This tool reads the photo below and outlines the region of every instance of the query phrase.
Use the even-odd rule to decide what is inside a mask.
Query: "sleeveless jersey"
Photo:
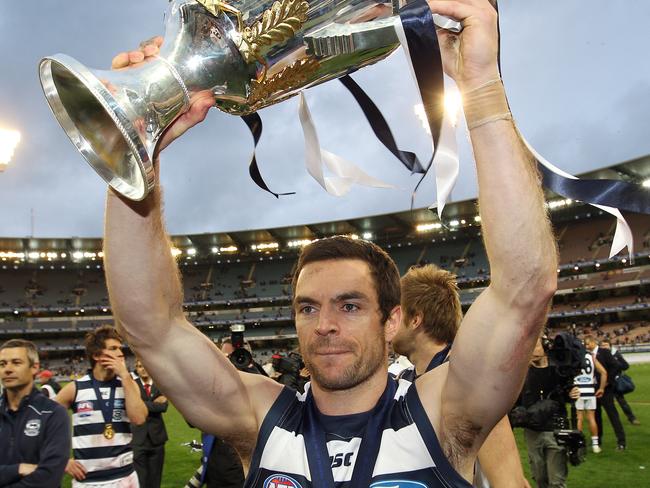
[[[449,355],[451,347],[450,343],[444,349],[435,354],[427,367],[426,372],[428,372],[449,361]],[[489,482],[482,470],[478,459],[477,457],[474,467],[474,477],[472,486],[475,488],[490,488]],[[403,370],[396,378],[401,379],[411,382],[413,382],[419,377],[416,373],[415,366]]]
[[[133,464],[133,455],[130,445],[132,436],[130,426],[130,422],[126,414],[126,408],[123,389],[121,380],[117,377],[108,381],[96,381],[102,398],[107,401],[110,397],[111,389],[115,389],[113,408],[111,422],[114,432],[114,436],[111,440],[104,437],[105,420],[92,383],[90,373],[75,381],[76,393],[72,408],[73,413],[72,418],[73,431],[72,444],[74,459],[80,462],[87,471],[85,482],[95,482],[115,480],[128,476],[134,471]]]
[[[471,488],[470,484],[455,471],[444,454],[419,398],[416,388],[407,380],[400,380],[382,429],[380,444],[369,488]],[[299,394],[285,387],[263,421],[258,438],[245,488],[312,488],[311,477],[303,432],[309,410],[304,406],[307,393]],[[341,428],[333,432],[323,421],[326,432],[326,441],[336,488],[361,488],[351,486],[351,479],[361,438],[345,431],[345,425],[354,420],[363,420],[362,414],[328,417]]]
[[[574,386],[578,387],[580,391],[580,397],[594,397],[596,389],[595,388],[596,384],[595,379],[595,364],[593,356],[590,352],[585,353],[585,366],[579,375],[574,378]]]

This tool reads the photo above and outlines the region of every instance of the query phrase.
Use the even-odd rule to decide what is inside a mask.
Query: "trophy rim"
[[[39,76],[45,97],[52,112],[69,139],[96,173],[117,192],[130,200],[142,201],[154,187],[155,179],[153,163],[146,148],[126,114],[109,91],[89,69],[73,58],[64,54],[58,54],[43,58],[39,64]],[[129,149],[137,165],[138,181],[130,181],[116,174],[93,150],[87,149],[92,146],[77,127],[60,99],[52,74],[52,63],[56,64],[70,74],[88,90],[113,122]]]

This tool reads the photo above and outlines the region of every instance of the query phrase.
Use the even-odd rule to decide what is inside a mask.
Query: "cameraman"
[[[280,353],[273,354],[271,362],[273,369],[280,376],[275,380],[279,383],[289,387],[299,392],[304,392],[304,386],[309,380],[309,376],[304,374],[305,366],[300,353],[296,351],[291,351],[286,354]]]
[[[225,337],[221,339],[220,346],[221,352],[231,359],[231,361],[239,371],[255,374],[267,375],[262,366],[253,360],[251,347],[248,341],[244,341],[241,346],[237,345],[236,340],[234,345],[232,337]],[[249,354],[237,354],[241,351],[245,351]]]
[[[567,393],[567,378],[559,372],[557,368],[549,363],[549,359],[540,336],[535,347],[520,399],[520,406],[526,409],[527,415],[524,431],[531,469],[531,473],[539,488],[565,488],[568,471],[566,448],[557,443],[554,431],[565,427],[568,423],[565,402],[579,398],[579,388],[574,387]],[[522,423],[511,419],[515,425]]]

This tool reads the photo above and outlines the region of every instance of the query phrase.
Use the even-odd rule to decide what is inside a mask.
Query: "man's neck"
[[[365,381],[358,385],[350,389],[333,391],[320,388],[312,379],[311,386],[315,403],[318,409],[322,414],[331,416],[338,415],[347,415],[366,412],[371,410],[377,403],[385,389],[388,376],[386,368],[379,368],[378,371]]]
[[[9,410],[17,411],[23,398],[29,395],[33,388],[33,382],[26,385],[17,389],[6,389],[7,398],[7,402]]]
[[[434,356],[445,348],[447,344],[438,342],[422,337],[418,337],[417,339],[419,343],[418,348],[408,356],[409,361],[414,364],[416,373],[418,376],[426,373],[428,367]]]
[[[115,377],[115,373],[105,368],[98,363],[96,363],[92,370],[92,375],[96,380],[101,381],[109,381]]]

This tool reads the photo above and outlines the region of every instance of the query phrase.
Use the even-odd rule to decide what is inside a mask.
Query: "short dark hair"
[[[296,286],[299,275],[305,265],[316,262],[330,260],[353,259],[360,260],[368,264],[374,283],[378,298],[379,307],[382,315],[382,322],[386,322],[393,308],[400,304],[400,280],[399,271],[394,261],[384,250],[374,243],[359,239],[354,239],[344,236],[335,236],[315,241],[304,247],[299,257],[297,265],[292,278],[292,288],[295,296]]]
[[[27,356],[29,361],[30,367],[35,364],[39,363],[39,359],[37,347],[33,342],[21,339],[12,339],[5,342],[0,346],[0,350],[8,349],[13,348],[22,348],[26,349]]]
[[[105,347],[105,343],[107,339],[114,339],[122,343],[122,338],[114,327],[109,325],[103,325],[86,334],[84,342],[87,359],[89,360],[91,367],[95,366],[96,361],[93,356],[100,353]]]
[[[401,302],[403,318],[408,321],[417,314],[421,314],[423,329],[430,338],[443,343],[452,343],[462,320],[462,311],[458,288],[455,275],[434,265],[428,265],[419,267],[411,267],[401,280],[402,294]]]

